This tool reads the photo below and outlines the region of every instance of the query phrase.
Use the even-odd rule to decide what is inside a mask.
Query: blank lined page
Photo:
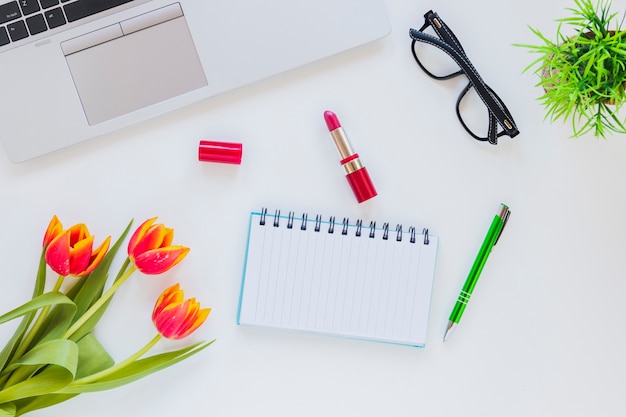
[[[419,346],[425,345],[437,247],[437,237],[416,233],[405,226],[384,227],[328,218],[272,214],[253,212],[250,217],[249,232],[238,317],[238,323],[306,331],[355,338]]]

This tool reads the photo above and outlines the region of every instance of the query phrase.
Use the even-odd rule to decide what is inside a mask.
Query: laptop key
[[[134,0],[78,0],[63,6],[69,23],[115,7],[129,2]]]
[[[26,16],[34,13],[40,10],[39,4],[37,0],[20,0],[20,4],[22,11],[23,15]]]
[[[22,16],[17,2],[18,1],[13,1],[8,3],[0,5],[0,24],[8,22],[16,19]]]
[[[14,22],[7,25],[7,29],[11,39],[14,42],[25,38],[29,36],[29,34],[24,21],[21,20]]]
[[[59,6],[58,8],[46,10],[44,13],[46,21],[50,29],[53,29],[63,25],[68,22],[66,22],[62,9]]]
[[[49,8],[57,5],[58,3],[59,5],[59,0],[39,0],[40,4],[41,2],[41,7],[44,9],[49,9]]]
[[[37,14],[26,18],[26,23],[29,31],[31,35],[35,35],[43,32],[47,30],[47,26],[44,18],[42,14]]]
[[[8,45],[7,44],[11,42],[10,41],[8,34],[5,27],[0,27],[0,46]]]
[[[41,6],[44,9],[46,9],[54,6],[59,4],[59,0],[40,0]]]

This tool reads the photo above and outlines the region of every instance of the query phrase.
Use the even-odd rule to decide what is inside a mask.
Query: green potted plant
[[[517,44],[539,55],[523,72],[533,68],[540,79],[537,85],[543,88],[544,94],[538,98],[546,109],[546,119],[568,121],[572,123],[573,137],[578,137],[590,131],[596,136],[604,138],[607,132],[626,133],[626,120],[618,114],[626,99],[626,31],[621,29],[624,18],[610,11],[611,2],[607,0],[600,0],[595,4],[590,0],[574,0],[575,7],[567,8],[571,16],[555,20],[559,23],[554,41],[545,36],[540,30],[530,27],[531,31],[540,39],[539,45]]]

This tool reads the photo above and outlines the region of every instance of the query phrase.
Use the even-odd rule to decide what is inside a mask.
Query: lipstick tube
[[[336,115],[330,111],[325,111],[324,116],[328,129],[341,158],[340,162],[345,171],[347,180],[358,202],[361,203],[372,198],[377,195],[377,192],[367,170],[362,163],[358,155],[353,149]]]

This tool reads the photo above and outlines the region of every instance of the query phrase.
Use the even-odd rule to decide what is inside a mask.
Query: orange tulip
[[[63,228],[61,223],[56,215],[54,215],[50,222],[46,231],[44,235],[42,246],[45,247],[58,235],[63,232]]]
[[[197,329],[207,318],[211,310],[210,308],[201,309],[199,303],[193,298],[184,300],[184,293],[180,288],[179,284],[175,284],[164,291],[160,296],[155,305],[152,316],[153,322],[159,333],[164,337],[170,339],[180,339],[186,337]]]
[[[155,217],[145,221],[134,233],[130,239],[128,247],[128,254],[130,259],[141,272],[152,275],[162,273],[170,269],[184,258],[189,251],[189,248],[182,246],[171,246],[174,230],[166,227],[162,224],[153,224],[157,218]]]
[[[44,245],[47,238],[53,237],[47,247],[45,255],[46,262],[54,271],[63,276],[71,275],[80,277],[88,274],[94,270],[104,257],[109,247],[111,237],[107,237],[97,249],[93,250],[93,245],[94,237],[90,235],[87,227],[83,224],[77,224],[66,230],[59,231],[56,226],[49,227],[44,240]],[[57,236],[52,236],[55,232]]]

